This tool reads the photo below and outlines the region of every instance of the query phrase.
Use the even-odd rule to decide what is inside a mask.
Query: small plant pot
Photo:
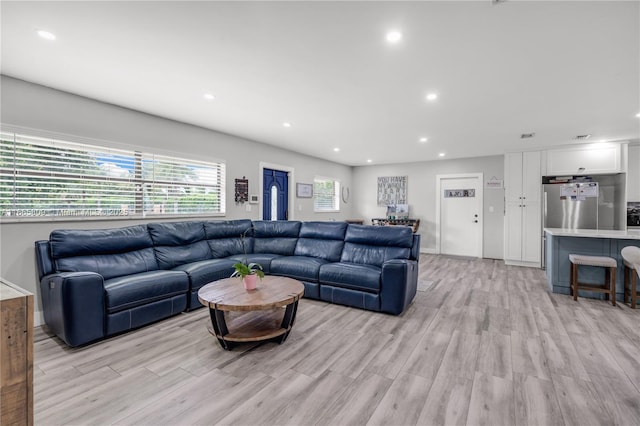
[[[243,283],[246,290],[255,290],[258,278],[259,277],[255,274],[251,274],[246,276],[243,278]]]

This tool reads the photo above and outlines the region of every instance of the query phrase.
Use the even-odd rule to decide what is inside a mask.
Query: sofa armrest
[[[413,260],[407,260],[393,259],[385,262],[382,266],[382,278],[380,295],[381,307],[381,311],[397,315],[401,314],[412,301],[417,291],[418,262]]]
[[[45,320],[49,328],[53,332],[70,346],[78,346],[104,337],[105,321],[104,292],[104,281],[101,275],[91,272],[64,272],[44,276],[40,282],[41,294]]]

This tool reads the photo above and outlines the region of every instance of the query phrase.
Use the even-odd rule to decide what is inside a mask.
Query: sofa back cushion
[[[252,253],[253,247],[253,230],[251,220],[244,220],[220,221],[210,221],[204,222],[204,227],[206,238],[212,254],[213,258],[223,258],[234,255],[248,253]]]
[[[295,249],[298,238],[301,223],[296,221],[253,221],[254,229],[254,242],[253,253],[266,253],[290,256],[294,254]]]
[[[345,234],[347,227],[347,223],[343,222],[305,222],[301,224],[298,240],[295,249],[294,254],[298,256],[304,256],[320,258],[332,262],[336,262],[340,260],[343,247]]]
[[[82,271],[95,272],[102,275],[106,279],[159,269],[153,250],[153,244],[146,226],[140,225],[130,227],[111,229],[81,230],[54,230],[50,235],[50,244],[51,256],[57,272],[78,272]]]
[[[209,246],[205,240],[205,234],[203,222],[168,222],[164,223],[151,223],[147,225],[151,237],[154,245],[155,255],[157,259],[158,265],[161,269],[171,269],[182,264],[194,262],[211,258],[211,252]]]
[[[413,241],[413,233],[411,227],[395,226],[381,227],[375,226],[355,225],[349,224],[345,236],[345,244],[342,252],[341,261],[344,262],[366,264],[380,266],[386,261],[393,259],[408,259],[410,255]]]

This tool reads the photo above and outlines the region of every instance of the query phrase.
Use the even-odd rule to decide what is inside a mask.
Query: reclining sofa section
[[[37,265],[45,320],[49,328],[70,346],[78,346],[154,322],[182,312],[200,308],[197,292],[205,284],[231,276],[233,264],[239,261],[259,262],[267,274],[286,276],[300,280],[305,285],[305,297],[398,315],[410,304],[416,294],[420,238],[407,227],[377,227],[347,224],[343,222],[311,222],[234,220],[153,223],[122,228],[95,230],[58,230],[51,232],[49,240],[35,242]]]

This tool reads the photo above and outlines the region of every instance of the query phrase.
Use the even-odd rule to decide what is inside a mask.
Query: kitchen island
[[[616,299],[622,302],[624,289],[623,280],[623,264],[620,252],[624,246],[635,246],[640,247],[640,229],[621,231],[617,230],[598,230],[551,228],[545,228],[545,261],[546,273],[549,289],[555,293],[570,294],[570,269],[569,254],[575,254],[610,257],[616,259],[618,265],[616,283]],[[582,266],[579,271],[580,282],[589,283],[604,283],[604,273],[602,268]],[[604,298],[602,294],[580,290],[579,297]]]

